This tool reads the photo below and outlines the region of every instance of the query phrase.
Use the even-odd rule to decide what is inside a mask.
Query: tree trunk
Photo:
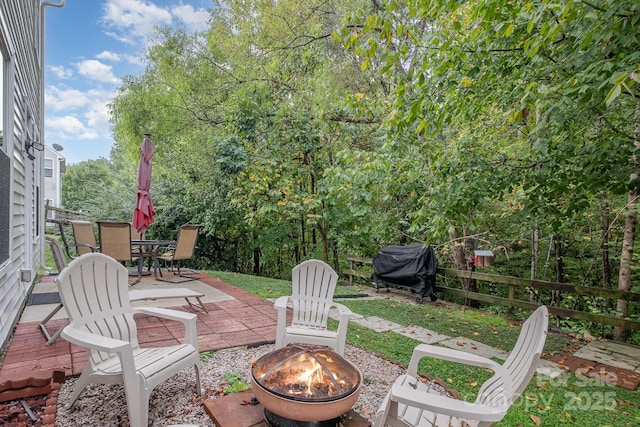
[[[561,238],[558,234],[554,240],[555,267],[556,277],[556,282],[561,283],[565,283],[564,276],[564,269],[563,250]],[[560,291],[554,290],[552,293],[552,305],[560,306],[562,296]]]
[[[539,231],[537,227],[532,231],[532,242],[531,265],[531,279],[535,281],[538,277],[539,251]],[[536,297],[535,292],[530,288],[530,301],[535,301]]]
[[[627,211],[621,254],[618,286],[618,290],[629,291],[631,287],[631,266],[633,255],[633,248],[635,239],[637,220],[637,206],[638,194],[634,189],[637,181],[640,176],[640,170],[636,170],[630,177],[630,190],[628,194]],[[624,318],[628,316],[628,301],[624,300],[618,300],[616,306],[617,317]],[[636,149],[640,149],[640,102],[636,108],[636,130],[635,145]],[[613,339],[621,341],[626,341],[630,331],[621,327],[614,327],[614,334]],[[633,159],[633,163],[638,167],[638,160],[634,154]]]
[[[603,288],[608,289],[612,289],[612,274],[609,253],[609,234],[610,222],[611,208],[605,194],[601,194],[600,197],[601,206],[602,246],[602,273],[603,271],[602,284]]]
[[[602,234],[601,239],[602,243],[601,247],[602,255],[602,287],[605,289],[612,289],[612,267],[610,259],[609,230],[611,225],[611,207],[605,193],[600,193],[601,215],[601,222]],[[607,298],[605,301],[605,310],[613,310],[613,300]]]
[[[637,195],[635,191],[631,190],[628,196],[628,202],[620,264],[618,284],[618,290],[626,291],[630,290],[631,284],[631,267],[636,229],[637,221]],[[628,301],[624,300],[618,300],[616,306],[617,317],[624,318],[628,316]],[[614,327],[614,334],[613,339],[621,341],[626,341],[630,331],[621,327]],[[637,179],[637,173],[635,178],[631,179]]]
[[[258,242],[258,235],[256,231],[254,229],[253,234],[253,240],[254,244],[253,253],[253,274],[257,276],[261,275],[260,274],[260,250]]]
[[[466,243],[466,239],[461,239],[457,229],[454,229],[450,236],[453,244],[453,249],[451,257],[452,260],[456,269],[466,271],[473,271],[473,257],[468,257],[465,255]],[[464,290],[470,292],[476,292],[477,288],[476,279],[460,278],[461,285]],[[464,304],[473,307],[478,307],[480,303],[465,298]]]

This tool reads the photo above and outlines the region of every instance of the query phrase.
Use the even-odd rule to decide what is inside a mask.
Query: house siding
[[[0,342],[6,345],[21,312],[43,258],[43,211],[42,207],[43,167],[43,152],[33,151],[35,159],[29,159],[24,149],[26,139],[45,143],[41,128],[42,120],[41,92],[43,85],[40,64],[40,0],[0,0],[0,45],[4,47],[2,54],[6,62],[2,94],[7,111],[3,111],[3,127],[5,142],[2,149],[9,158],[10,168],[10,200],[2,203],[10,203],[9,240],[0,243],[10,245],[8,262],[0,266]],[[23,271],[29,280],[23,281]]]

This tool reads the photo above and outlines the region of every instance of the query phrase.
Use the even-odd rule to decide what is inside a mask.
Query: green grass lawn
[[[640,391],[630,391],[573,373],[567,373],[555,379],[536,374],[529,385],[501,422],[495,423],[495,427],[538,426],[550,427],[561,426],[615,427],[640,425]],[[356,313],[365,316],[377,316],[405,326],[416,325],[450,336],[463,336],[508,351],[514,345],[519,333],[517,322],[492,314],[451,304],[425,304],[419,305],[389,300],[366,300],[350,298],[341,301]],[[402,365],[408,364],[413,349],[419,342],[393,332],[379,333],[351,322],[347,334],[347,341]],[[420,364],[420,371],[432,378],[439,379],[452,389],[458,391],[464,400],[474,400],[480,386],[490,375],[483,370],[427,358]],[[264,298],[274,298],[290,294],[291,282],[234,273],[212,271],[208,273],[230,284]],[[575,344],[569,335],[551,332],[547,337],[543,358],[570,348]],[[363,294],[363,288],[359,286],[339,286],[335,296],[352,297]]]

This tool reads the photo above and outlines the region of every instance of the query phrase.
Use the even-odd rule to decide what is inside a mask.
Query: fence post
[[[353,286],[353,274],[349,274],[349,286]],[[354,269],[354,262],[351,258],[349,261],[350,265],[350,270],[353,271]]]

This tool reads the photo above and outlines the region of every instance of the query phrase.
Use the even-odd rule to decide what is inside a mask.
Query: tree
[[[522,189],[526,198],[522,213],[532,218],[547,218],[556,230],[562,226],[566,213],[584,209],[600,191],[618,195],[625,190],[625,177],[633,172],[634,129],[637,123],[638,38],[629,34],[638,34],[638,3],[630,1],[606,2],[516,3],[499,0],[460,3],[442,0],[431,2],[388,2],[371,15],[355,15],[341,34],[345,45],[364,57],[363,67],[375,67],[393,83],[392,109],[387,117],[386,124],[397,132],[411,132],[428,140],[431,148],[437,151],[434,136],[455,129],[472,129],[471,138],[505,148],[502,142],[494,143],[510,127],[524,144],[522,150],[503,150],[503,156],[495,155],[488,163],[502,166],[494,189],[502,189],[502,194]],[[628,217],[625,252],[633,246],[633,215]],[[628,278],[620,276],[619,289],[628,289]],[[458,205],[451,209],[459,215],[469,211]],[[630,258],[623,255],[621,265],[622,275]],[[629,207],[635,206],[635,194],[629,194]],[[478,185],[485,185],[487,180],[477,180]],[[352,30],[360,24],[361,30]]]

